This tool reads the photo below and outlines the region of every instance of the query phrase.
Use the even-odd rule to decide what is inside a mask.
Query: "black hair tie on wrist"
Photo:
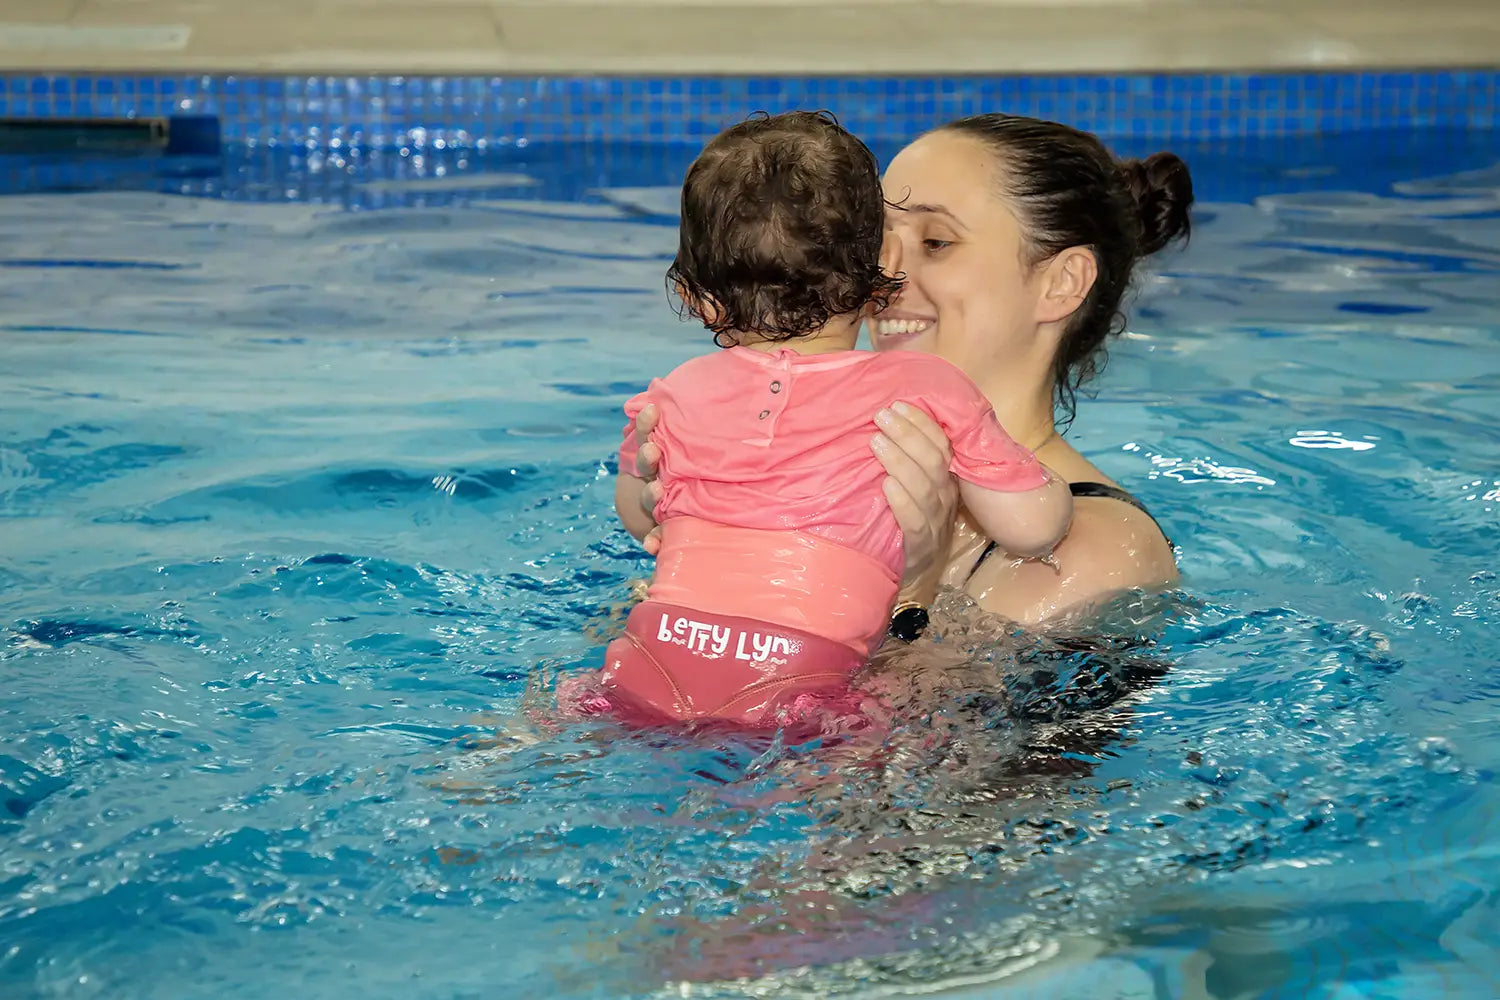
[[[893,609],[888,632],[891,637],[907,642],[915,641],[923,632],[929,623],[929,614],[925,607],[915,602],[902,602]]]

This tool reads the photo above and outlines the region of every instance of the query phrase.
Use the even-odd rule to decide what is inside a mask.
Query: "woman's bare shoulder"
[[[1076,500],[1072,527],[1054,552],[1054,565],[1007,558],[998,553],[979,565],[966,588],[984,609],[1024,624],[1036,624],[1088,605],[1101,603],[1122,592],[1134,589],[1153,590],[1169,586],[1178,579],[1174,552],[1154,520],[1142,510],[1113,498],[1081,497]]]

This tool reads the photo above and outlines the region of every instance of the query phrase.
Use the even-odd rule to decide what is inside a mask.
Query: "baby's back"
[[[920,404],[924,391],[920,355],[887,355],[858,351],[803,356],[786,349],[773,354],[736,348],[691,360],[654,384],[638,401],[656,403],[662,416],[655,432],[664,457],[659,471],[663,497],[656,510],[659,521],[685,515],[739,527],[806,532],[849,546],[898,569],[902,563],[900,533],[880,487],[886,474],[871,449],[876,411],[902,397]]]

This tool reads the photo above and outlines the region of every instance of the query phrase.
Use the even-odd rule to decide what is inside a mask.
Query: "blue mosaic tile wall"
[[[0,195],[65,191],[136,190],[254,202],[306,202],[350,208],[435,208],[470,204],[477,200],[597,201],[601,190],[679,185],[699,148],[698,144],[600,141],[489,147],[482,151],[449,148],[441,152],[400,149],[309,149],[299,146],[235,146],[203,156],[0,156]],[[1325,190],[1386,190],[1424,170],[1447,174],[1488,169],[1500,161],[1500,130],[1430,129],[1248,137],[1231,140],[1160,140],[1149,137],[1111,137],[1108,147],[1119,157],[1143,157],[1166,147],[1188,159],[1199,201],[1248,203],[1270,194]],[[905,144],[905,138],[870,143],[880,163],[887,163]],[[675,218],[640,216],[635,221],[675,224]],[[440,177],[444,184],[424,183]]]
[[[1500,70],[1458,71],[922,78],[626,77],[454,77],[0,74],[0,116],[156,116],[191,113],[219,116],[225,141],[249,144],[288,144],[309,148],[470,148],[577,140],[697,142],[753,111],[827,107],[866,141],[901,140],[944,121],[970,113],[999,110],[1065,121],[1108,138],[1209,139],[1423,127],[1486,129],[1496,128]]]

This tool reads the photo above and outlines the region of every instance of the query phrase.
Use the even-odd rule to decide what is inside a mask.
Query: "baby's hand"
[[[659,526],[652,529],[641,541],[642,546],[648,554],[654,557],[658,554],[661,546],[661,537],[662,531]]]
[[[647,404],[638,414],[634,422],[634,428],[637,450],[635,475],[648,482],[655,480],[660,459],[660,449],[649,439],[659,420],[659,411],[655,404]]]
[[[661,497],[661,485],[656,481],[661,457],[660,448],[649,439],[659,420],[659,411],[655,404],[647,404],[637,416],[634,422],[637,452],[635,475],[644,482],[639,494],[641,507],[654,525],[655,509]],[[648,554],[655,556],[659,551],[661,543],[661,529],[656,525],[640,540]]]

